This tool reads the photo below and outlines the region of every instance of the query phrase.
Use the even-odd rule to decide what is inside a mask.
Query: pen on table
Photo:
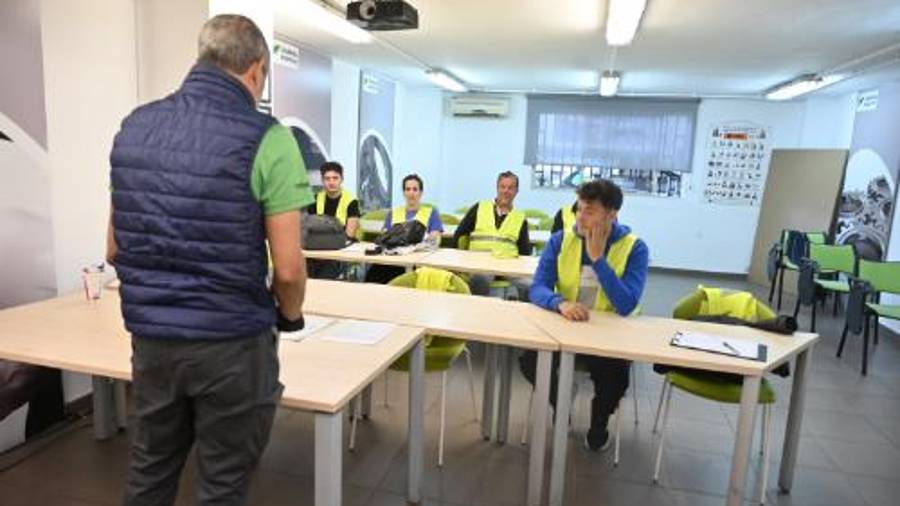
[[[722,343],[723,345],[736,355],[739,355],[740,353],[736,348],[731,345],[726,341],[723,340]]]

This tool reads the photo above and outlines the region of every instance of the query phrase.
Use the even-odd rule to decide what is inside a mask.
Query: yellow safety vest
[[[558,276],[556,291],[561,294],[566,301],[577,302],[580,285],[582,250],[582,240],[570,227],[564,230],[563,239],[559,255],[557,259],[557,272]],[[638,238],[635,234],[629,233],[619,239],[610,246],[606,256],[606,260],[615,273],[617,277],[621,278],[626,268],[628,259],[634,245]],[[615,308],[609,300],[601,286],[598,291],[593,310],[608,312],[614,312]]]
[[[723,295],[721,289],[715,288],[709,288],[699,285],[697,289],[705,295],[698,312],[699,315],[716,316],[727,316],[750,322],[755,322],[775,317],[771,309],[759,303],[751,293],[743,291],[734,292]]]
[[[433,210],[430,207],[422,206],[418,210],[414,217],[414,219],[424,225],[427,231],[430,217]],[[397,206],[392,211],[392,225],[395,224],[406,222],[406,206]]]
[[[469,250],[476,251],[490,251],[498,256],[506,258],[513,258],[518,256],[518,250],[517,241],[522,227],[525,223],[526,218],[523,212],[515,210],[511,210],[498,229],[495,222],[494,203],[490,201],[483,201],[478,204],[475,226],[470,236]]]
[[[354,198],[348,191],[342,190],[337,207],[335,217],[342,225],[346,225],[349,205],[351,204]],[[316,214],[321,215],[325,214],[326,192],[322,191],[317,194],[316,201]]]
[[[576,216],[574,211],[572,211],[572,205],[566,205],[568,206],[563,206],[560,210],[562,218],[563,230],[571,230],[575,223]]]

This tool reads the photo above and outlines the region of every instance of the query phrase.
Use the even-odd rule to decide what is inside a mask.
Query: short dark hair
[[[409,174],[403,178],[402,183],[402,188],[405,189],[405,185],[408,180],[413,180],[418,182],[419,190],[420,192],[424,191],[423,181],[419,175],[415,174]]]
[[[591,201],[600,203],[604,207],[608,209],[617,211],[621,209],[623,202],[623,193],[619,186],[607,179],[599,179],[584,183],[578,187],[577,192],[578,199],[586,201]]]
[[[337,172],[343,179],[343,168],[340,163],[333,161],[327,161],[320,166],[319,170],[321,175],[324,176],[328,171]]]
[[[497,184],[499,185],[500,180],[504,178],[511,178],[515,179],[517,189],[519,186],[519,177],[513,172],[508,170],[503,172],[502,172],[498,175],[497,180]]]

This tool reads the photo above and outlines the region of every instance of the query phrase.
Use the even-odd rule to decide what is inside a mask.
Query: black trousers
[[[631,361],[585,355],[576,355],[575,360],[576,368],[588,371],[594,386],[594,395],[591,405],[591,424],[588,434],[589,439],[600,436],[606,429],[609,417],[614,412],[629,386]],[[520,369],[524,377],[534,386],[535,381],[537,362],[537,352],[528,350],[519,357]],[[549,400],[555,411],[558,384],[558,374],[560,359],[560,353],[553,353],[551,375],[550,396]]]
[[[346,264],[337,261],[316,259],[307,259],[307,267],[308,277],[314,279],[327,279],[334,280],[339,279],[344,272],[346,267]]]
[[[127,475],[124,506],[168,506],[174,503],[181,471],[191,448],[195,446],[198,469],[194,504],[209,506],[246,505],[251,475],[268,441],[275,413],[283,388],[278,379],[277,333],[268,330],[260,336],[218,341],[188,341],[132,337],[133,388],[135,407],[132,433],[131,460]]]

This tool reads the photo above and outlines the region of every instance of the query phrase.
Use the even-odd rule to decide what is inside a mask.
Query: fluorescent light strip
[[[337,12],[329,10],[317,3],[305,0],[301,0],[294,4],[305,21],[354,44],[372,43],[373,37],[369,33],[339,16]]]
[[[614,46],[621,46],[630,44],[635,36],[637,29],[646,7],[647,0],[610,0],[608,7],[608,11],[606,31],[606,40],[609,45]]]
[[[600,95],[604,97],[611,97],[617,94],[620,81],[620,73],[613,71],[604,71],[600,76],[599,91]]]
[[[427,70],[427,75],[432,82],[441,87],[454,92],[465,92],[469,90],[464,83],[445,71],[437,69]]]
[[[841,80],[844,76],[836,75],[818,76],[811,75],[807,76],[803,76],[793,81],[776,86],[769,91],[765,95],[768,100],[788,100],[807,93],[823,88]]]

